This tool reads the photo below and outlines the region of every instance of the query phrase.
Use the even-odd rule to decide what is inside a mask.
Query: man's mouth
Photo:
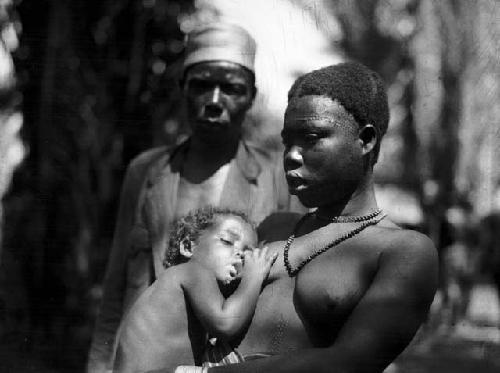
[[[229,122],[223,120],[217,119],[211,119],[203,118],[198,120],[199,126],[204,129],[207,130],[216,130],[227,129],[229,126]]]

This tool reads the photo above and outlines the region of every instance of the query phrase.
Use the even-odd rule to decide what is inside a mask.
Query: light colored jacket
[[[170,226],[175,216],[181,166],[190,140],[172,148],[163,147],[153,149],[143,153],[133,160],[127,170],[121,193],[118,217],[104,283],[104,290],[100,313],[96,322],[87,368],[87,372],[103,372],[110,369],[114,341],[117,330],[124,312],[164,269],[162,264],[169,237]],[[288,192],[282,169],[281,154],[269,152],[248,143],[241,141],[236,156],[231,162],[228,175],[223,189],[221,206],[243,211],[257,224],[274,211],[303,211],[303,207]]]

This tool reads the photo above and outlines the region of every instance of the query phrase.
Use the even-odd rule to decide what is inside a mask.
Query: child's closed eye
[[[221,237],[220,239],[224,244],[232,246],[233,245],[233,241],[226,239]]]

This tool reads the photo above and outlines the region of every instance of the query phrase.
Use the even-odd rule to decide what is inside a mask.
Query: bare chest
[[[245,355],[257,353],[276,354],[284,353],[299,349],[307,348],[311,346],[307,336],[307,332],[298,314],[293,301],[294,285],[294,280],[287,277],[282,277],[266,286],[260,296],[252,322],[247,332],[243,341],[238,349]]]
[[[262,349],[274,353],[282,353],[313,346],[321,347],[331,344],[354,308],[366,291],[373,277],[376,266],[376,252],[371,253],[345,245],[335,252],[325,253],[308,263],[296,277],[290,278],[284,268],[282,254],[274,265],[281,267],[277,279],[266,287],[260,297],[254,319],[243,345],[245,354],[249,351],[257,352]]]
[[[294,300],[297,310],[311,328],[320,331],[336,332],[341,326],[369,287],[376,269],[376,255],[371,258],[355,252],[349,252],[348,248],[343,248],[337,252],[316,258],[305,266],[296,277],[294,293]]]

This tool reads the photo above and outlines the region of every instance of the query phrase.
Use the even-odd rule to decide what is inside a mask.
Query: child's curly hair
[[[213,226],[216,221],[216,217],[221,216],[235,216],[239,217],[245,222],[255,229],[255,224],[248,218],[246,214],[240,211],[233,210],[226,208],[219,208],[210,206],[194,210],[173,222],[168,246],[163,263],[165,268],[188,261],[185,257],[180,254],[180,244],[187,241],[195,243],[203,231]]]

